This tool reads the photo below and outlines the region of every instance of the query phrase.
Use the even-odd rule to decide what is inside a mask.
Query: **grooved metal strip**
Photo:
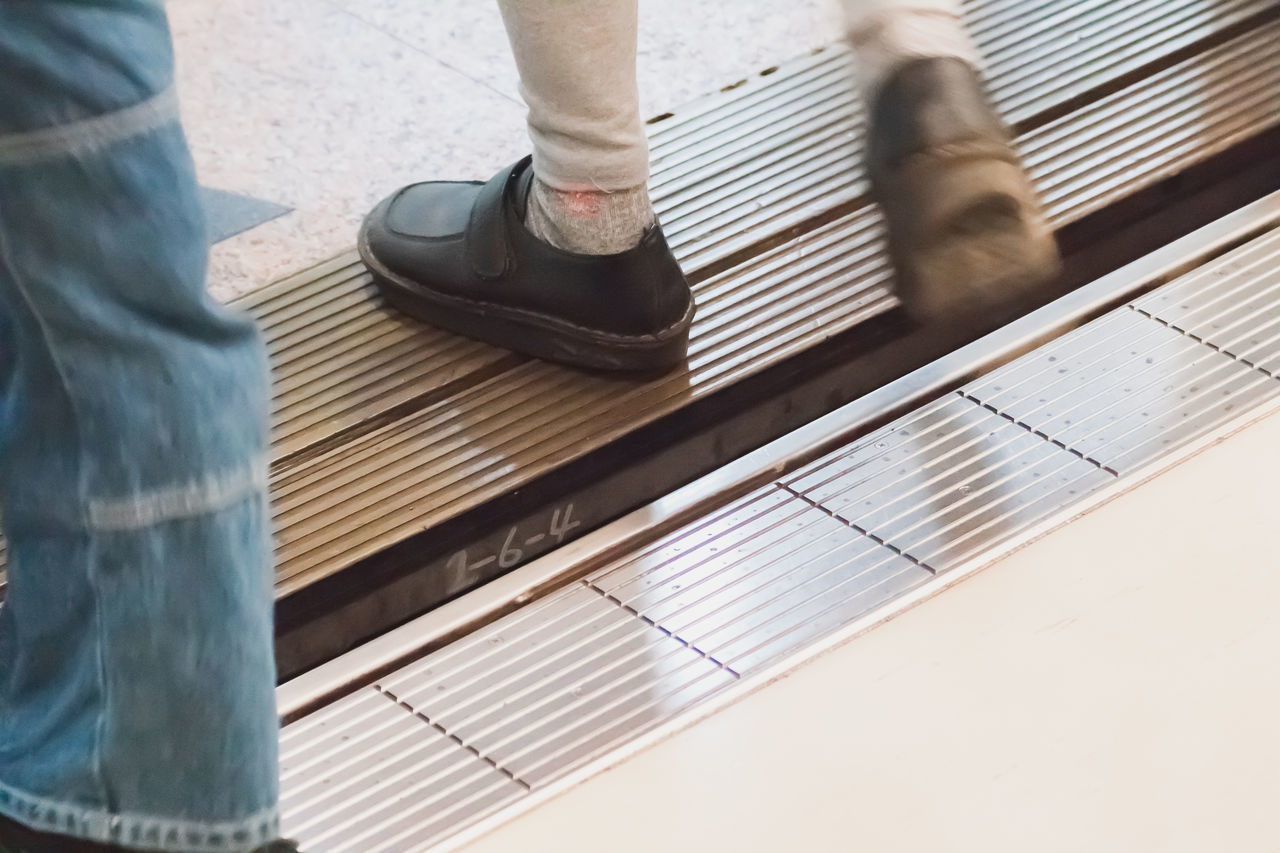
[[[715,108],[680,115],[653,135],[653,197],[673,244],[690,269],[717,263],[759,241],[759,228],[779,232],[864,195],[868,188],[860,162],[861,124],[859,100],[851,86],[851,56],[845,49],[833,49],[747,83],[737,97],[720,97]],[[1135,83],[1018,138],[1043,191],[1048,211],[1057,224],[1069,222],[1280,121],[1276,77],[1280,72],[1276,21]],[[1196,4],[1113,4],[1080,13],[1074,4],[1048,4],[1038,11],[1057,26],[1065,19],[1080,26],[1073,41],[1066,29],[1049,31],[1071,51],[1101,51],[1100,43],[1120,53],[1081,68],[1102,78],[1144,65],[1161,51],[1183,45],[1179,13],[1203,26],[1224,27],[1260,10],[1255,3],[1239,9],[1195,9]],[[1158,18],[1162,35],[1147,46],[1157,53],[1122,55],[1129,21],[1101,39],[1089,14],[1106,14],[1106,21],[1124,12],[1148,28]],[[1052,60],[1033,52],[1024,64],[1006,72],[998,59],[992,59],[992,90],[1000,101],[1027,72],[1042,75]],[[1015,102],[1004,102],[1007,116],[1022,121]]]
[[[718,261],[761,238],[760,227],[776,234],[844,200],[856,176],[852,172],[857,151],[854,145],[858,111],[849,56],[844,50],[833,50],[800,62],[796,71],[786,66],[756,87],[709,99],[715,108],[658,125],[651,138],[651,195],[669,241],[690,272]]]
[[[893,304],[884,288],[889,273],[877,253],[877,213],[867,209],[697,286],[700,314],[694,333],[689,370],[645,387],[597,377],[578,377],[546,364],[526,364],[281,476],[274,483],[280,541],[280,595],[398,540],[405,532],[455,514],[461,506],[506,492],[526,477],[647,422],[766,363],[768,358],[834,333]],[[1227,97],[1201,115],[1178,99],[1202,80],[1197,59],[1125,91],[1100,106],[1055,123],[1033,142],[1032,162],[1049,184],[1051,211],[1060,224],[1203,156],[1240,135],[1238,102]],[[1239,69],[1239,57],[1253,55],[1256,68],[1280,69],[1280,53],[1263,43],[1277,31],[1276,25],[1213,53],[1205,60],[1208,78],[1222,82]],[[1247,100],[1245,126],[1280,119],[1263,101]],[[1188,144],[1152,142],[1151,134],[1181,140],[1193,127],[1203,132]],[[1141,132],[1124,133],[1126,119],[1135,121]]]
[[[1116,475],[959,396],[948,397],[826,459],[814,463],[787,480],[785,487],[893,550],[937,572],[945,571],[1033,526],[1069,502],[1111,482]]]
[[[351,471],[325,446],[380,429],[398,433],[405,424],[381,427],[407,410],[421,410],[426,424],[457,394],[484,436],[496,435],[499,449],[511,449],[511,407],[496,406],[492,418],[477,417],[475,401],[521,397],[498,386],[533,378],[541,394],[560,400],[590,401],[607,392],[589,380],[574,391],[539,367],[510,369],[521,361],[502,351],[426,329],[380,307],[364,272],[350,253],[242,300],[265,325],[277,375],[275,460],[292,460],[276,478],[287,498],[293,483],[318,482],[324,471]],[[847,52],[832,50],[790,65],[654,126],[655,196],[689,269],[758,241],[761,229],[777,231],[837,204],[858,178],[851,168],[855,131]],[[1277,74],[1275,23],[1207,56],[1189,61],[1023,139],[1056,221],[1065,222],[1238,139],[1280,115],[1267,74]],[[847,323],[875,312],[858,287],[844,306],[792,294],[793,326],[842,315]],[[282,545],[286,591],[289,577],[347,561],[329,541],[317,541],[316,553],[303,559],[287,533]],[[990,11],[990,27],[1012,14],[1010,33],[1041,20],[1047,28],[1067,12],[1057,2],[1026,6],[1015,4]],[[1256,5],[1200,3],[1199,18],[1225,26],[1256,10]],[[1190,38],[1184,4],[1170,4],[1166,21],[1177,38]],[[1127,7],[1134,21],[1161,18],[1141,3]],[[1092,5],[1071,15],[1086,23],[1104,11]],[[479,485],[502,482],[490,466],[480,473]],[[555,459],[555,448],[521,455],[521,459]],[[708,203],[729,219],[704,218]],[[455,418],[446,439],[466,428]],[[456,498],[441,494],[441,506],[456,507]],[[705,301],[698,332],[710,319]],[[1196,101],[1198,85],[1214,94]],[[1230,83],[1233,71],[1241,73],[1239,88]],[[369,553],[358,541],[351,554]],[[659,391],[660,406],[673,399]],[[356,441],[363,448],[381,439]],[[866,274],[883,281],[883,270]],[[328,510],[320,503],[310,517]],[[1110,49],[1128,42],[1108,40]]]
[[[271,359],[274,379],[272,460],[277,464],[347,431],[370,423],[408,402],[445,395],[461,381],[489,374],[511,360],[510,353],[426,327],[383,306],[367,272],[352,252],[303,274],[273,285],[236,304],[251,311],[263,329]]]
[[[1046,104],[1058,104],[1183,48],[1273,10],[1269,3],[1256,0],[1133,0],[1118,3],[1113,0],[1052,0],[1036,3],[1019,2],[968,4],[965,13],[969,31],[982,51],[995,98],[1013,123],[1023,123]],[[774,109],[786,115],[788,107],[833,96],[838,89],[848,92],[853,69],[849,48],[837,43],[810,57],[798,59],[682,107],[654,125],[650,135],[655,155],[655,175],[671,163],[658,164],[658,156],[690,160],[689,152],[714,137],[736,137],[735,131],[752,131]]]
[[[1153,320],[1129,305],[1048,344],[956,393],[949,394],[799,470],[602,567],[582,580],[394,673],[376,687],[531,788],[539,787],[724,690],[733,676],[748,676],[847,625],[940,573],[983,558],[1069,512],[1089,495],[1157,458],[1134,454],[1134,441],[1117,458],[1117,474],[1107,470],[1110,449],[1135,429],[1129,405],[1115,405],[1150,387],[1145,410],[1160,428],[1146,437],[1164,462],[1185,452],[1188,424],[1216,406],[1218,390],[1237,388],[1235,416],[1274,404],[1279,392],[1258,394],[1256,386],[1231,384],[1244,375],[1280,390],[1280,382]],[[1218,292],[1237,293],[1246,279],[1267,277],[1277,232],[1272,232],[1175,281],[1141,302],[1156,305],[1160,294],[1179,293],[1213,304]],[[1085,448],[1070,435],[1062,402],[1101,422],[1109,440]],[[1186,406],[1198,393],[1187,386],[1189,368],[1215,401],[1211,407]],[[344,725],[360,729],[372,706],[366,691]],[[1216,415],[1195,425],[1196,434],[1227,424]],[[318,719],[296,737],[314,737],[333,717]],[[382,742],[381,728],[367,737]]]
[[[1155,182],[1280,123],[1280,24],[1279,20],[1161,72],[1021,137],[1018,144],[1052,220],[1059,225],[1075,221],[1135,191],[1133,187]]]
[[[1076,19],[1095,20],[1100,13],[1105,14],[1108,6],[1118,7],[1132,16],[1135,12],[1135,3],[1116,3],[1112,0],[1085,0],[1066,6],[1039,0],[962,0],[961,4],[967,30],[983,46],[991,44],[1001,35],[1011,32],[1026,32],[1029,36],[1050,34],[1065,25],[1087,26],[1073,23]],[[1209,19],[1221,22],[1231,12],[1224,7],[1209,10]],[[1206,4],[1200,4],[1201,9],[1205,10]],[[1196,7],[1192,5],[1188,7],[1194,11]]]
[[[1232,254],[1211,268],[1153,293],[1135,302],[1135,309],[1163,323],[1274,377],[1280,375],[1280,231]]]
[[[976,35],[992,80],[994,98],[1008,120],[1016,124],[1078,96],[1256,16],[1276,11],[1272,2],[1247,0],[1136,0],[1121,2],[1068,0],[1061,3],[1025,4],[1009,7],[1013,13],[988,30],[982,29]]]
[[[1280,73],[1280,24],[1273,24],[1191,62],[1187,62],[1140,84],[1141,96],[1129,89],[1024,139],[1028,160],[1042,187],[1051,216],[1060,223],[1082,216],[1145,183],[1177,170],[1275,122],[1280,115],[1280,90],[1272,79]],[[502,365],[500,351],[422,328],[412,322],[362,308],[369,285],[363,281],[353,285],[347,299],[320,300],[335,316],[329,321],[307,316],[295,292],[283,288],[272,301],[258,297],[269,335],[289,334],[276,365],[280,382],[278,453],[309,445],[332,430],[365,421],[372,403],[396,404],[443,393],[451,381],[478,379],[477,370]],[[363,320],[378,316],[380,335],[342,352],[340,343],[364,310]],[[357,267],[336,265],[329,277],[351,273]],[[298,326],[316,338],[308,344],[297,340]]]
[[[372,553],[412,531],[457,513],[459,507],[506,493],[517,484],[756,371],[786,353],[813,344],[891,307],[885,263],[878,249],[878,222],[869,211],[858,212],[696,286],[700,313],[687,368],[650,383],[585,375],[532,361],[273,479],[280,561],[280,595],[307,583],[310,579]]]
[[[366,431],[408,404],[418,408],[470,385],[476,385],[519,362],[507,352],[430,329],[383,307],[368,275],[352,252],[256,293],[237,303],[253,312],[266,333],[276,379],[274,407],[275,428],[273,456],[278,461],[327,443],[351,430]],[[701,264],[682,249],[687,229],[695,229],[702,240],[710,230],[736,227],[730,224],[676,217],[665,210],[664,227],[686,270],[695,275]],[[774,128],[788,125],[788,98],[802,110],[812,106],[805,98],[813,92],[811,87],[766,100],[765,107],[783,110],[774,120]],[[726,188],[703,171],[693,178],[709,180],[695,190],[699,203],[733,207],[741,201],[736,197],[719,200]],[[708,129],[704,146],[716,147],[719,134],[733,133],[728,126],[741,118],[722,110]],[[654,178],[654,195],[661,195],[666,185],[660,168]],[[801,121],[792,131],[803,135],[812,130],[812,124]],[[839,76],[847,95],[847,71]]]
[[[281,808],[285,835],[306,838],[306,849],[315,853],[348,853],[353,850],[398,851],[449,832],[472,816],[488,813],[521,796],[527,789],[407,709],[375,690],[366,689],[284,729],[281,735]]]
[[[1014,362],[962,391],[967,397],[1124,475],[1211,431],[1244,411],[1280,397],[1280,381],[1129,309],[1109,315],[1060,339],[1056,345]]]
[[[535,789],[623,739],[657,724],[733,682],[733,673],[585,586],[575,584],[539,610],[539,618],[496,624],[473,635],[462,652],[447,649],[381,682],[378,686],[490,761]]]
[[[655,547],[587,578],[593,587],[739,673],[747,674],[845,625],[932,577],[932,572],[890,550],[776,486],[770,486],[736,502],[699,525],[664,538]]]
[[[527,364],[458,395],[277,479],[282,594],[398,539],[401,531],[452,515],[466,500],[482,500],[512,488],[522,477],[516,465],[548,465],[616,436],[629,425],[616,414],[626,410],[637,426],[762,364],[769,354],[821,338],[892,304],[883,287],[889,273],[877,257],[875,211],[863,211],[698,286],[701,313],[695,329],[690,370],[647,387],[596,377],[576,377],[549,365]],[[1031,161],[1047,184],[1052,214],[1061,223],[1160,177],[1236,139],[1242,122],[1250,129],[1280,117],[1264,100],[1220,98],[1202,114],[1180,98],[1206,79],[1218,81],[1212,91],[1220,95],[1246,55],[1268,74],[1280,67],[1276,24],[1208,55],[1202,76],[1196,59],[1107,100],[1106,104],[1055,123],[1032,141]],[[1202,134],[1186,144],[1153,142],[1152,135],[1182,140],[1194,127]],[[1127,118],[1141,132],[1122,133]],[[322,483],[326,494],[312,494]]]
[[[252,311],[263,327],[271,353],[275,378],[273,458],[280,460],[318,446],[353,429],[366,430],[407,404],[419,407],[469,385],[477,385],[518,361],[505,351],[427,328],[382,306],[369,277],[352,252],[315,269],[253,294],[238,304]],[[681,249],[686,228],[705,236],[707,229],[726,226],[664,215],[664,228],[687,271],[695,275],[700,264]],[[696,189],[701,204],[714,203],[725,188],[713,181]],[[721,113],[709,133],[725,133],[725,122],[734,119]],[[661,175],[655,175],[655,194],[660,194],[664,185]],[[803,108],[805,92],[791,92],[786,97],[800,97]],[[802,123],[795,132],[807,133],[812,125]],[[723,204],[737,205],[738,199],[728,199]],[[785,113],[775,120],[786,125]],[[850,86],[845,73],[842,88]]]
[[[847,52],[834,50],[783,68],[737,98],[720,96],[709,111],[658,125],[654,135],[654,195],[672,241],[690,271],[715,259],[705,253],[716,247],[729,254],[760,238],[753,228],[788,228],[790,214],[804,220],[839,203],[843,181],[852,197],[863,191],[856,171],[856,111]],[[380,416],[412,402],[422,403],[477,382],[509,366],[505,352],[427,329],[380,307],[366,274],[350,253],[310,273],[275,286],[244,301],[266,328],[277,377],[275,458],[288,457],[349,430],[375,424]],[[1060,221],[1068,198],[1093,210],[1116,194],[1132,190],[1137,164],[1131,152],[1101,143],[1096,132],[1077,133],[1071,121],[1057,121],[1039,145],[1037,135],[1026,140],[1032,165],[1046,185],[1050,210]],[[1246,134],[1277,114],[1272,103],[1217,97],[1206,99],[1213,111],[1200,119],[1184,105],[1177,115],[1167,114],[1182,94],[1194,93],[1199,77],[1187,71],[1178,86],[1166,87],[1166,111],[1148,107],[1143,114],[1147,132],[1198,140],[1179,149],[1176,162],[1148,157],[1147,171],[1162,174]],[[1250,39],[1236,54],[1257,56],[1259,68],[1273,62],[1276,41],[1271,29]],[[1088,111],[1093,120],[1111,127],[1134,114],[1133,103],[1113,104]],[[1095,189],[1107,175],[1109,194],[1078,192],[1082,174]],[[1130,133],[1135,152],[1149,142],[1141,133]],[[1256,83],[1256,94],[1275,96],[1275,88]],[[1105,164],[1089,159],[1090,148],[1101,149]],[[1216,66],[1218,82],[1233,70]],[[1071,148],[1086,143],[1075,157]]]

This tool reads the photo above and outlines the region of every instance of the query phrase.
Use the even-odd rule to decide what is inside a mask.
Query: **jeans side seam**
[[[75,463],[77,483],[76,509],[80,512],[84,529],[88,529],[87,497],[88,491],[84,425],[84,418],[77,405],[66,369],[57,355],[52,333],[30,294],[17,265],[13,263],[2,210],[0,208],[0,261],[7,269],[15,291],[35,320],[41,340],[65,394],[74,424],[76,440]],[[101,588],[97,578],[96,566],[97,560],[96,543],[91,535],[86,550],[86,580],[93,594],[97,657],[97,679],[102,698],[102,709],[95,723],[95,738],[93,749],[92,774],[97,783],[102,801],[110,807],[112,798],[103,766],[102,746],[105,740],[106,710],[109,706],[105,656],[105,626]]]
[[[22,166],[71,154],[84,153],[151,132],[176,121],[179,113],[176,91],[172,84],[167,88],[137,104],[94,117],[53,127],[24,132],[0,135],[0,166]]]
[[[266,459],[253,460],[249,467],[226,474],[212,475],[195,482],[143,492],[123,498],[103,499],[90,499],[88,505],[88,529],[97,532],[116,532],[140,530],[166,522],[201,516],[219,511],[255,495],[265,494],[267,487]]]

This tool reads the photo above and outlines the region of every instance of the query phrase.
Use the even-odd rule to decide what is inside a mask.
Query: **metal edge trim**
[[[555,584],[586,573],[601,562],[676,527],[759,484],[851,440],[858,430],[883,418],[886,412],[904,412],[960,385],[980,368],[991,368],[1015,358],[1047,340],[1145,290],[1164,283],[1280,223],[1280,191],[1264,197],[1077,290],[944,357],[874,391],[785,436],[565,546],[277,687],[278,714],[288,723],[366,684],[372,676],[459,636],[549,591]]]

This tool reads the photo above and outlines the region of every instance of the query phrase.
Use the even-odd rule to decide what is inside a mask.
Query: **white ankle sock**
[[[635,247],[656,218],[645,185],[611,192],[593,191],[563,191],[552,188],[535,176],[531,184],[525,217],[525,225],[534,236],[560,249],[581,254],[616,254]]]

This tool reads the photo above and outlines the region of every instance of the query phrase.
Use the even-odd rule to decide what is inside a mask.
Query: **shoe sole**
[[[674,324],[651,335],[630,336],[613,334],[579,326],[557,318],[507,306],[470,300],[429,290],[385,267],[369,250],[365,233],[362,228],[356,248],[388,304],[405,314],[435,327],[496,346],[539,358],[580,368],[633,372],[666,372],[684,363],[687,356],[689,333],[695,309],[692,299],[682,318]]]

